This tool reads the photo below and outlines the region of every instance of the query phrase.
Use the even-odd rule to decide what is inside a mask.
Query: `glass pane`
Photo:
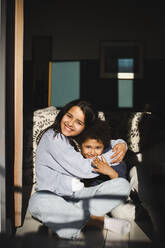
[[[132,58],[121,58],[119,59],[118,60],[118,72],[129,72],[127,73],[131,72],[134,72],[134,59]]]
[[[133,106],[133,80],[118,80],[118,107],[123,107],[132,108]]]
[[[76,99],[80,97],[80,62],[72,62],[68,61],[70,62],[53,62],[52,65],[51,87],[51,104],[52,106],[61,107],[72,100]]]

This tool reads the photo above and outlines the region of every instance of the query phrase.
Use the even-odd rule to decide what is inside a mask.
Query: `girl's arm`
[[[78,179],[74,177],[57,172],[59,171],[52,170],[48,170],[47,173],[47,178],[45,178],[45,171],[43,166],[41,166],[40,169],[40,173],[36,173],[36,186],[35,190],[37,191],[44,190],[50,191],[58,195],[63,196],[72,196],[74,191],[75,192],[81,190],[84,186],[84,184]],[[43,169],[43,174],[42,172]]]
[[[108,163],[114,165],[114,166],[121,162],[122,161],[124,157],[128,147],[127,148],[127,144],[124,140],[120,139],[116,139],[118,140],[111,140],[110,145],[109,147],[105,149],[103,153]]]
[[[123,140],[121,139],[117,139],[119,140],[111,140],[112,150],[114,153],[111,157],[112,160],[111,161],[112,164],[119,163],[122,161],[127,151],[128,147],[127,148],[127,143]]]
[[[72,196],[73,192],[72,185],[72,181],[73,177],[66,175],[63,174],[51,169],[47,170],[46,171],[44,166],[40,166],[38,171],[37,169],[36,172],[36,186],[35,190],[38,191],[45,190],[50,191],[58,195],[63,196]]]
[[[58,165],[59,165],[65,170],[68,175],[68,172],[71,176],[76,177],[81,179],[88,178],[93,178],[98,176],[99,174],[94,171],[93,168],[92,163],[92,159],[86,159],[82,156],[80,152],[75,151],[74,147],[70,145],[69,141],[65,136],[60,134],[56,134],[56,136],[52,138],[52,136],[46,136],[47,139],[45,139],[46,145],[48,150],[50,154],[54,159]],[[48,166],[53,166],[51,165],[50,165]]]

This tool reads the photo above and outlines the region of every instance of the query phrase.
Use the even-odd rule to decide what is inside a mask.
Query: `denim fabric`
[[[126,179],[122,178],[117,178],[102,183],[96,186],[85,188],[79,191],[74,193],[72,198],[70,197],[62,197],[48,191],[40,191],[33,193],[30,199],[29,204],[29,208],[31,215],[39,220],[58,234],[58,236],[62,238],[77,239],[81,230],[88,221],[91,215],[99,216],[103,216],[117,206],[122,203],[129,196],[130,192],[130,187],[129,183]]]

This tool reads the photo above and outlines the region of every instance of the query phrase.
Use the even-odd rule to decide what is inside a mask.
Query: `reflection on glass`
[[[118,72],[129,72],[127,73],[131,72],[134,72],[134,59],[132,58],[121,58],[119,59],[118,60]]]

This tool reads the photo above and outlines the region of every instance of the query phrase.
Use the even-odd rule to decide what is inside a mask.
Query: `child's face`
[[[92,158],[96,156],[101,155],[104,149],[104,145],[103,144],[100,140],[92,139],[88,138],[90,139],[84,140],[86,141],[82,144],[81,149],[81,151],[82,155],[86,158]]]
[[[69,137],[70,136],[75,136],[81,133],[85,127],[85,117],[83,112],[80,108],[79,106],[73,106],[63,117],[61,121],[61,131],[64,135]]]

